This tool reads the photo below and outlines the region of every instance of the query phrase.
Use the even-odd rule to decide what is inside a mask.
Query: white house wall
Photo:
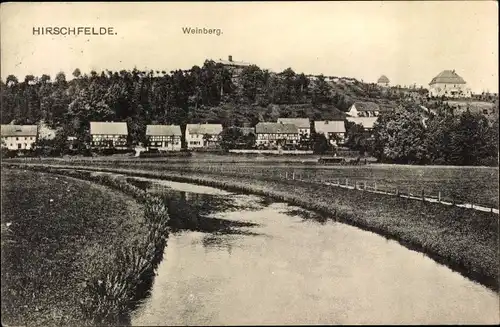
[[[32,149],[34,144],[36,141],[36,136],[5,136],[7,137],[2,137],[2,141],[5,147],[6,147],[10,150],[28,150]]]

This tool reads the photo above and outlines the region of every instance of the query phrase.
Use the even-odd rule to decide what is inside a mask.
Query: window
[[[18,139],[20,138],[16,137],[16,141],[20,140]]]
[[[16,145],[18,146],[18,149],[21,149],[21,144]]]

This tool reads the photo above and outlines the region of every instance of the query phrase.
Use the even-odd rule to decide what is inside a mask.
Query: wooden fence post
[[[377,185],[375,180],[374,185],[374,190],[377,191]]]
[[[359,182],[355,181],[354,182],[354,188],[356,191],[357,187],[357,183]]]
[[[348,186],[348,178],[346,178],[346,186]]]
[[[285,172],[285,178],[287,181],[288,177],[288,172]]]
[[[396,196],[399,196],[399,190],[400,189],[396,188],[396,193],[395,191]]]
[[[295,180],[295,172],[292,172],[292,180]]]
[[[422,200],[423,201],[425,202],[425,196],[423,187],[421,192]]]
[[[439,190],[438,195],[438,203],[441,203],[441,193]]]

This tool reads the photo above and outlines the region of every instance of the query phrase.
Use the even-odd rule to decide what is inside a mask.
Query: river
[[[165,181],[155,181],[149,187],[150,192],[163,193],[170,206],[175,206],[170,217],[181,220],[170,237],[150,293],[132,314],[131,321],[134,326],[159,325],[328,324],[490,324],[499,322],[499,299],[496,293],[467,279],[421,254],[407,249],[378,235],[327,219],[312,212],[261,197],[227,192],[212,188]]]

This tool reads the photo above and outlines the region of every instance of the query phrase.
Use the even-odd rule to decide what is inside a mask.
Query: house
[[[348,115],[352,117],[376,117],[382,112],[389,111],[392,109],[388,108],[383,108],[378,105],[378,104],[371,102],[355,102],[350,108],[346,115]]]
[[[173,151],[177,151],[181,149],[181,129],[179,125],[146,125],[146,136],[150,148],[155,148],[166,151],[168,150]]]
[[[38,125],[5,125],[1,124],[0,130],[2,147],[6,147],[10,150],[29,150],[33,148],[33,146],[37,140],[38,132]]]
[[[309,118],[278,118],[277,122],[280,123],[287,124],[291,124],[295,125],[298,129],[299,133],[299,137],[311,138],[310,137],[311,132],[310,127],[310,122]]]
[[[472,96],[471,91],[467,86],[465,80],[456,73],[455,70],[444,70],[430,81],[429,86],[429,93],[431,97],[440,97],[444,96],[450,98],[461,98],[465,97],[469,98]]]
[[[373,129],[374,123],[377,121],[378,117],[346,117],[347,121],[352,122],[359,125],[363,126],[365,130],[369,130]]]
[[[219,144],[220,138],[220,134],[223,129],[221,124],[210,124],[206,123],[204,124],[187,124],[185,134],[186,142],[189,148],[197,148],[215,146]]]
[[[126,122],[90,122],[90,133],[91,137],[92,147],[99,148],[110,148],[125,149],[128,143],[127,140],[128,135],[128,131]]]
[[[233,80],[239,76],[245,67],[251,66],[252,64],[247,62],[239,61],[234,61],[232,55],[228,55],[228,60],[221,59],[215,60],[213,61],[217,64],[221,64],[231,72]]]
[[[345,120],[339,120],[337,121],[314,121],[315,132],[321,134],[325,135],[330,144],[335,145],[344,143],[346,130],[345,129]]]
[[[383,75],[378,79],[377,84],[378,85],[382,87],[388,87],[390,82],[388,78],[384,75]]]
[[[260,122],[255,126],[256,142],[256,146],[263,145],[274,145],[297,144],[300,139],[299,134],[299,130],[297,126],[293,124],[289,124],[269,122]]]

